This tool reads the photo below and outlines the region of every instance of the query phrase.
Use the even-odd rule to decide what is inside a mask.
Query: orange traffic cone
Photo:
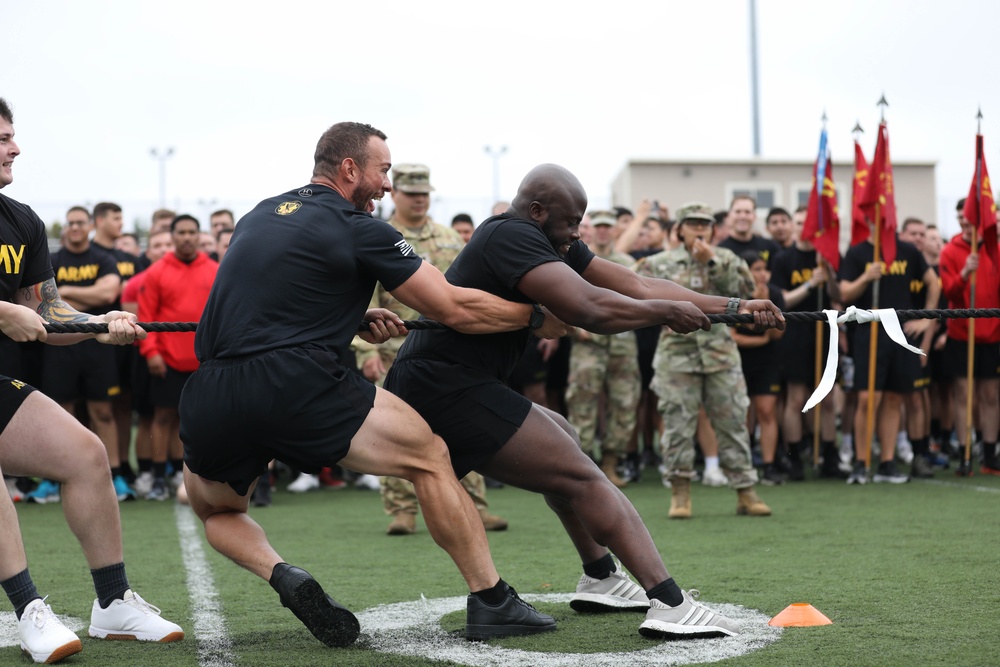
[[[832,624],[831,620],[808,603],[793,603],[787,607],[781,612],[771,619],[768,624],[772,626],[787,627],[806,627]]]

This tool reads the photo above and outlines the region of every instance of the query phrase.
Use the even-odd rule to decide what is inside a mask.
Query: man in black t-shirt
[[[390,155],[383,132],[359,123],[338,123],[327,130],[319,140],[311,183],[261,202],[237,224],[225,261],[221,263],[196,334],[195,350],[201,365],[186,383],[180,402],[180,434],[185,446],[185,484],[192,507],[204,524],[210,543],[223,554],[272,584],[281,599],[317,638],[330,646],[349,646],[360,633],[357,618],[326,595],[311,575],[282,561],[259,526],[246,513],[254,484],[273,458],[310,474],[338,464],[360,473],[400,477],[413,482],[430,535],[453,558],[468,583],[467,634],[471,639],[554,630],[555,621],[522,602],[495,570],[480,516],[448,464],[446,446],[411,407],[344,366],[342,359],[363,317],[371,323],[362,337],[376,343],[405,332],[400,318],[386,308],[367,309],[377,280],[399,301],[446,325],[468,333],[526,330],[530,322],[544,338],[563,335],[567,328],[555,318],[533,319],[531,306],[448,284],[440,270],[422,260],[394,227],[370,216],[377,200],[390,191]]]
[[[123,562],[120,519],[107,456],[101,441],[50,398],[21,381],[0,375],[0,471],[14,475],[42,477],[64,483],[62,499],[68,524],[80,543],[93,577],[97,598],[91,610],[91,637],[169,642],[184,638],[182,628],[161,618],[158,610],[130,590]],[[0,194],[0,332],[17,342],[38,340],[63,345],[94,338],[103,343],[127,345],[146,333],[135,325],[135,315],[114,311],[95,316],[77,311],[59,297],[50,260],[44,224],[30,208]],[[15,609],[21,646],[38,663],[55,662],[82,650],[80,639],[62,624],[36,589],[29,572],[15,510],[8,494],[0,492],[0,585]],[[12,164],[20,151],[14,141],[12,112],[6,101],[0,98],[0,189],[13,181]],[[48,322],[71,323],[107,323],[108,334],[47,334],[44,325]]]
[[[855,386],[858,395],[854,426],[854,441],[856,456],[853,471],[847,481],[851,484],[866,484],[868,472],[866,465],[869,445],[866,441],[868,401],[868,382],[870,363],[875,365],[875,381],[873,403],[875,429],[881,449],[878,467],[871,479],[875,482],[906,483],[910,478],[896,469],[895,456],[903,395],[919,388],[922,375],[920,357],[892,342],[882,328],[878,326],[877,352],[875,360],[870,359],[871,324],[862,324],[851,327],[850,332],[855,364]],[[897,239],[895,260],[888,267],[884,261],[874,262],[874,243],[871,237],[866,241],[852,246],[845,255],[838,274],[841,297],[844,304],[866,309],[873,308],[874,284],[878,278],[877,308],[909,309],[913,307],[913,295],[927,287],[925,308],[935,308],[940,292],[937,276],[914,245]],[[935,322],[932,318],[903,322],[903,329],[912,342],[929,345]]]
[[[727,248],[742,257],[747,251],[756,252],[767,264],[768,270],[772,269],[772,263],[781,250],[781,246],[772,240],[753,233],[753,225],[756,218],[756,200],[748,196],[740,195],[733,198],[728,215],[729,235],[718,243],[719,247]]]
[[[636,509],[579,446],[579,438],[563,416],[529,401],[503,384],[525,348],[527,329],[474,337],[450,329],[412,331],[385,381],[385,386],[415,407],[447,444],[458,477],[473,469],[503,483],[542,493],[565,527],[583,562],[584,572],[571,605],[578,610],[634,609],[648,612],[639,632],[654,637],[738,634],[736,623],[701,606],[672,580]],[[579,179],[562,167],[549,164],[536,167],[525,177],[509,210],[484,222],[446,273],[449,283],[480,289],[516,302],[540,304],[564,321],[596,333],[610,334],[662,323],[682,333],[711,327],[705,313],[754,312],[756,322],[778,327],[781,312],[771,303],[697,294],[670,281],[642,278],[629,268],[595,256],[579,238],[579,225],[586,212],[587,198]],[[612,559],[612,551],[640,581],[637,587]]]

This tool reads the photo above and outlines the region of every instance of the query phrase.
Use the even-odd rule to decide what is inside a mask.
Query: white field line
[[[200,537],[200,523],[189,506],[175,504],[175,516],[186,572],[186,583],[191,602],[195,638],[198,643],[198,658],[200,667],[234,667],[232,647],[211,569],[205,556]]]
[[[949,487],[988,493],[1000,493],[1000,488],[963,484],[955,482],[950,482],[934,479],[936,480],[920,480],[922,483]]]

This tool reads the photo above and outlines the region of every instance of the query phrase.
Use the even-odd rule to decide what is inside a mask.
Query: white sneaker
[[[134,483],[133,488],[140,497],[145,498],[150,492],[153,486],[154,480],[153,474],[146,470],[138,475]]]
[[[702,483],[703,485],[711,487],[723,487],[728,485],[729,481],[725,474],[721,468],[713,468],[711,469],[706,469],[703,476]]]
[[[616,564],[618,568],[605,579],[596,579],[583,574],[577,585],[575,594],[570,601],[570,607],[578,612],[597,612],[623,610],[645,610],[649,608],[650,603],[644,590],[624,572],[620,564]]]
[[[13,502],[17,503],[24,500],[24,493],[17,487],[15,478],[5,478],[5,486]]]
[[[367,474],[361,474],[355,481],[355,486],[362,489],[379,491],[381,487],[380,488],[379,478],[373,475]]]
[[[900,432],[897,437],[896,450],[896,455],[904,464],[911,464],[914,456],[911,442],[908,438],[906,433]]]
[[[707,608],[696,600],[699,595],[698,590],[682,591],[684,601],[676,607],[671,607],[656,599],[649,600],[650,608],[645,619],[638,631],[643,637],[659,639],[732,636],[740,633],[738,623]]]
[[[172,489],[176,492],[184,483],[184,476],[183,471],[176,471],[170,478],[169,483]]]
[[[306,473],[301,473],[293,482],[288,485],[287,490],[294,493],[302,493],[317,489],[318,489],[320,485],[318,475],[313,475]]]
[[[113,640],[130,640],[149,641],[165,643],[182,640],[185,634],[180,626],[161,618],[160,609],[148,603],[129,588],[121,600],[115,600],[105,609],[101,608],[98,600],[94,601],[89,632],[91,637]]]
[[[81,651],[83,647],[79,637],[63,625],[43,599],[35,599],[26,607],[18,624],[21,650],[30,655],[36,663],[54,663]]]

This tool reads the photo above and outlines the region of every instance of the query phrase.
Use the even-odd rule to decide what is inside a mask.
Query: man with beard
[[[326,130],[317,144],[312,182],[261,202],[237,224],[227,256],[220,267],[196,334],[195,347],[201,366],[187,381],[180,401],[181,437],[185,446],[185,483],[191,506],[205,525],[206,536],[216,550],[273,585],[281,600],[327,646],[350,646],[361,632],[357,617],[331,599],[306,571],[286,564],[247,512],[253,486],[273,458],[311,474],[336,463],[360,473],[401,477],[413,482],[430,535],[455,561],[470,588],[466,633],[471,639],[554,630],[555,621],[523,602],[497,574],[478,512],[449,467],[446,446],[406,403],[346,368],[341,361],[363,317],[370,322],[363,336],[372,343],[406,332],[399,317],[385,309],[367,309],[377,280],[400,301],[456,330],[472,333],[494,333],[533,329],[546,338],[564,334],[565,325],[551,317],[538,318],[530,305],[451,285],[433,265],[420,259],[398,231],[371,216],[377,200],[393,189],[387,177],[392,164],[385,134],[367,124],[339,123]]]
[[[556,512],[581,557],[584,572],[570,606],[580,611],[630,609],[648,612],[639,633],[654,638],[735,635],[739,625],[699,604],[694,593],[682,591],[670,576],[656,547],[635,508],[580,447],[578,435],[560,414],[529,401],[503,384],[523,351],[528,337],[525,330],[476,337],[445,328],[411,332],[384,384],[414,407],[447,442],[456,476],[474,470],[503,483],[543,494],[548,505]],[[750,301],[695,293],[667,280],[644,279],[629,268],[597,257],[581,242],[578,228],[586,213],[587,197],[579,180],[563,167],[546,163],[528,172],[507,212],[484,221],[446,274],[453,285],[478,288],[510,300],[544,306],[565,322],[601,334],[612,334],[664,322],[680,333],[711,328],[705,313],[753,312],[756,323],[780,327],[781,313],[769,301]],[[614,561],[612,553],[639,579],[636,586]]]

